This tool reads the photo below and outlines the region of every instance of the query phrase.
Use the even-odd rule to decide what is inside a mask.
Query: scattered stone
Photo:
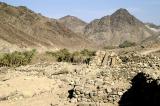
[[[131,80],[139,73],[144,73],[147,79],[146,83],[152,83],[156,79],[157,85],[160,85],[160,80],[159,82],[160,76],[160,59],[152,56],[143,56],[136,53],[132,55],[128,54],[121,56],[109,51],[97,51],[96,55],[89,65],[73,65],[69,63],[63,63],[41,64],[31,65],[18,67],[12,72],[17,75],[8,74],[12,77],[0,77],[0,93],[1,91],[0,101],[11,99],[9,100],[17,100],[21,98],[21,97],[26,98],[32,98],[33,96],[40,95],[44,93],[52,93],[52,90],[58,89],[56,92],[57,97],[63,101],[70,102],[74,104],[79,104],[76,106],[97,106],[93,103],[109,103],[113,104],[117,103],[123,95],[131,86]],[[30,85],[33,81],[35,83],[31,85],[34,86],[34,90],[31,91],[37,90],[31,93],[30,88],[16,93],[13,95],[2,96],[3,88],[12,87],[16,84],[12,84],[8,82],[14,78],[18,78],[20,76],[26,76],[17,81],[25,81],[22,83],[29,81],[26,85]],[[43,82],[43,83],[47,85],[39,85]],[[5,87],[3,86],[6,81]],[[51,106],[57,106],[52,104]],[[54,80],[56,82],[53,84]],[[19,88],[14,87],[17,89]],[[44,78],[44,80],[41,79]],[[56,84],[56,88],[55,85],[53,85]],[[36,87],[35,85],[36,82]]]

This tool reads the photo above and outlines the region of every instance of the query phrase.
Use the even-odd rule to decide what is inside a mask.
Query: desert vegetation
[[[26,65],[30,63],[32,59],[35,54],[36,50],[34,49],[30,51],[28,51],[20,52],[16,51],[12,53],[4,53],[0,54],[0,67],[6,66],[10,67],[14,67],[15,65],[15,67],[23,65]]]
[[[111,50],[112,49],[116,49],[117,47],[118,46],[114,46],[108,45],[110,46],[106,46],[102,49],[107,49]]]
[[[125,41],[123,43],[119,45],[120,48],[124,48],[134,46],[137,44],[135,42]]]
[[[46,52],[46,54],[50,55],[58,62],[63,62],[78,63],[84,63],[89,64],[89,63],[93,56],[95,56],[95,51],[91,51],[87,49],[85,49],[81,51],[75,51],[71,53],[72,52],[70,52],[66,49],[61,49],[61,50],[54,52]]]
[[[54,52],[49,52],[49,51],[45,54],[43,55],[48,55],[52,57],[54,61],[55,58],[55,61],[60,62],[79,63],[82,63],[89,64],[89,63],[94,55],[95,55],[95,51],[92,51],[85,49],[81,51],[77,51],[71,52],[69,50],[65,49],[61,49],[61,50]],[[36,50],[34,49],[30,51],[19,52],[17,51],[10,53],[1,53],[0,56],[0,67],[5,67],[3,66],[10,67],[16,67],[24,65],[27,65],[32,62],[33,58],[34,57],[35,57]]]

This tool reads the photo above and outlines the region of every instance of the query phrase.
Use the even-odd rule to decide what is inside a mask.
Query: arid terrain
[[[74,64],[63,62],[55,62],[47,63],[47,62],[13,68],[3,67],[0,70],[1,73],[0,78],[0,106],[39,106],[37,105],[44,106],[107,106],[117,106],[121,105],[120,101],[124,94],[127,90],[131,89],[132,85],[131,80],[135,78],[139,73],[143,73],[144,75],[143,77],[147,79],[145,83],[149,84],[154,81],[159,80],[160,74],[160,50],[152,52],[157,52],[157,54],[151,53],[152,50],[140,51],[136,53],[134,52],[129,52],[126,54],[120,55],[116,54],[112,51],[107,50],[105,51],[97,51],[96,55],[90,63],[89,65],[83,64]],[[127,60],[123,57],[130,58]],[[142,80],[140,76],[140,78],[136,80]],[[143,94],[138,94],[141,95],[143,98]],[[137,101],[133,102],[136,104]],[[157,82],[157,87],[159,83]]]
[[[44,16],[38,13],[36,13],[24,6],[12,6],[2,2],[0,2],[0,106],[159,106],[160,104],[160,27],[150,23],[144,23],[129,13],[129,11],[125,9],[119,9],[112,14],[103,17],[99,19],[96,19],[88,23],[74,16],[67,15],[59,19],[52,19]]]

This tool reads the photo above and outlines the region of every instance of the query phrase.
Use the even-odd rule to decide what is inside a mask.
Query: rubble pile
[[[144,56],[143,56],[136,54],[130,56],[128,61],[124,62],[119,59],[118,55],[117,55],[113,53],[106,53],[103,51],[98,51],[97,55],[95,56],[90,67],[97,66],[98,66],[98,69],[93,69],[93,71],[96,70],[98,70],[96,74],[96,78],[90,79],[88,79],[85,83],[81,83],[81,85],[78,85],[74,88],[73,97],[72,99],[77,102],[87,102],[114,103],[118,103],[124,93],[131,87],[131,83],[129,83],[137,74],[142,72],[147,74],[147,72],[150,72],[150,76],[154,74],[155,70],[159,70],[159,67],[160,59],[156,57],[150,56],[152,55]],[[97,64],[92,64],[95,63]]]
[[[146,67],[154,67],[154,68],[158,67],[156,68],[160,67],[160,57],[157,57],[153,55],[142,55],[134,53],[133,53],[129,55],[125,55],[120,57],[125,64],[130,64],[130,65],[134,64],[141,65],[143,68],[143,66]]]

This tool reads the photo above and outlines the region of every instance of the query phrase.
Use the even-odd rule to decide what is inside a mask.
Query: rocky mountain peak
[[[114,14],[130,14],[127,9],[121,8],[117,10]]]
[[[83,33],[84,27],[85,27],[87,23],[80,19],[74,16],[68,15],[66,16],[65,16],[59,19],[59,22],[63,24],[68,28],[74,32],[77,33]]]
[[[121,27],[121,25],[137,25],[138,24],[139,25],[143,23],[140,21],[135,17],[128,12],[128,10],[121,8],[119,9],[111,15],[111,19],[112,25],[116,26],[114,27],[118,26]]]
[[[67,19],[79,19],[77,17],[69,15],[67,15],[61,18],[60,19],[60,20]]]
[[[12,44],[16,46],[16,50],[18,48],[25,48],[23,49],[30,48],[36,48],[36,49],[41,51],[45,50],[49,48],[78,48],[80,44],[81,45],[86,46],[87,42],[89,41],[83,38],[83,37],[76,34],[62,24],[58,22],[58,20],[48,18],[37,13],[31,10],[24,6],[12,6],[5,3],[0,2],[0,40],[4,41],[4,46],[1,42],[0,47],[0,52],[4,48],[11,48],[10,51],[15,50],[14,48],[12,49]],[[42,47],[44,48],[42,49],[38,49]]]
[[[73,21],[78,24],[84,25],[88,24],[87,23],[80,19],[74,16],[68,15],[66,16],[65,16],[59,19],[61,22],[69,23],[69,22]]]
[[[139,43],[140,42],[148,37],[153,35],[153,33],[150,29],[146,28],[146,26],[139,20],[131,14],[126,9],[120,8],[111,15],[109,16],[105,16],[97,20],[95,20],[88,24],[85,28],[85,35],[89,37],[90,39],[94,40],[100,44],[105,45],[116,45],[116,46],[122,43],[127,40],[128,41]]]

